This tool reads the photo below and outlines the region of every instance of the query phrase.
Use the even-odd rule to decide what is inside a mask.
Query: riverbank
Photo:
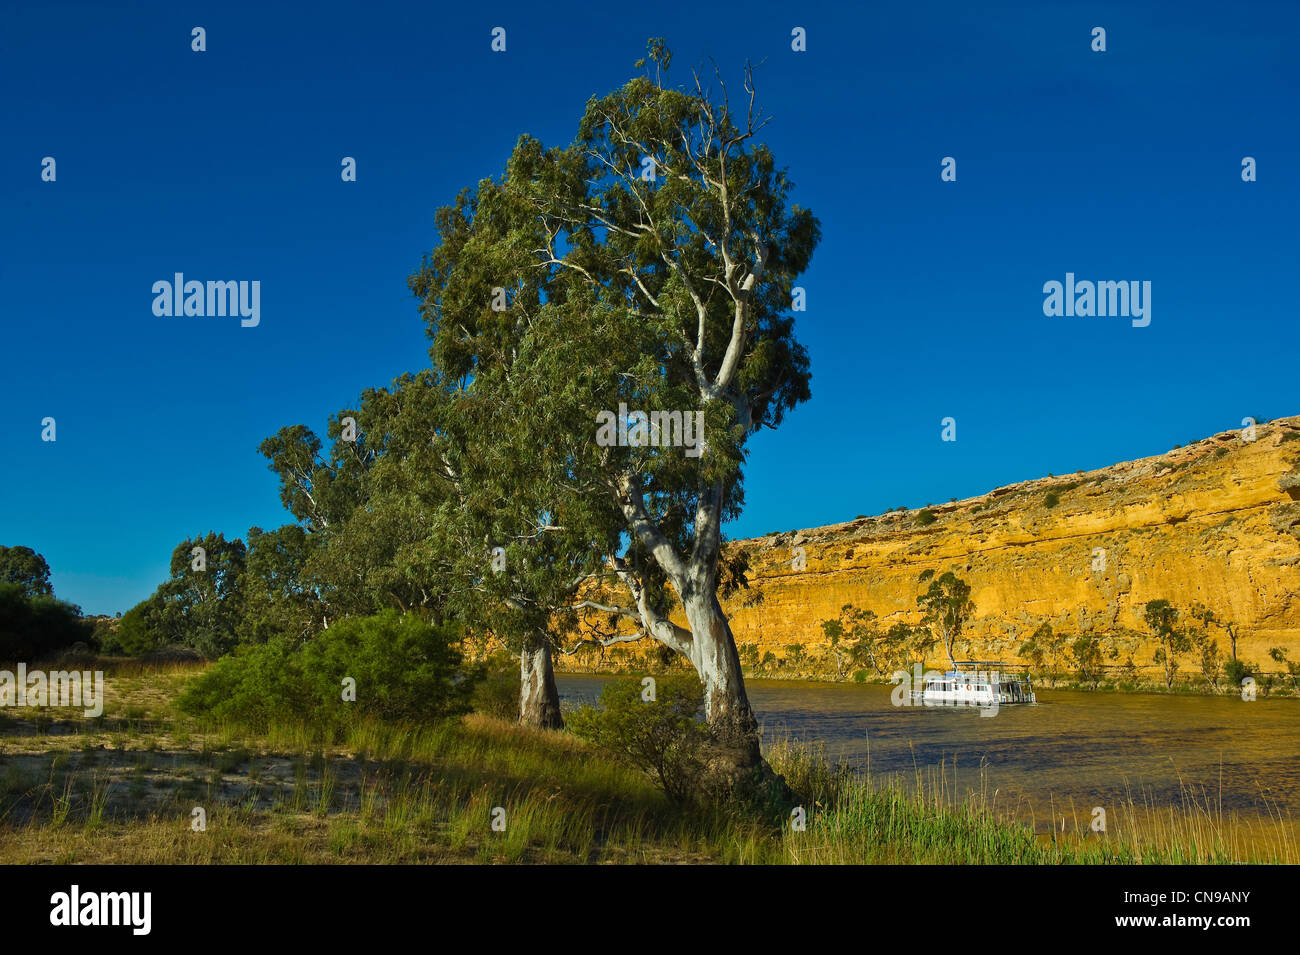
[[[173,702],[203,665],[126,668],[108,673],[104,714],[90,720],[74,709],[0,712],[0,862],[99,863],[757,863],[924,863],[1013,864],[1298,861],[1292,844],[1247,845],[1213,819],[1136,805],[1115,808],[1107,833],[1091,832],[1087,815],[1065,820],[1064,830],[1041,836],[1007,816],[994,794],[956,796],[956,788],[918,776],[913,786],[831,767],[822,752],[789,740],[766,745],[767,758],[806,799],[806,828],[726,808],[692,812],[673,805],[650,782],[569,734],[532,731],[478,714],[438,726],[409,728],[366,722],[336,739],[322,739],[307,727],[279,726],[258,734],[236,725],[203,727],[179,712]]]

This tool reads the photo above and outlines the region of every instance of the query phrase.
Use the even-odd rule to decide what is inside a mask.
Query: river
[[[1217,813],[1266,826],[1280,815],[1292,831],[1300,806],[1300,700],[1261,698],[1249,703],[1238,698],[1037,689],[1038,706],[1002,706],[994,717],[984,717],[974,708],[895,707],[890,700],[891,686],[752,680],[746,685],[766,741],[787,736],[823,747],[827,758],[877,777],[900,774],[905,781],[920,775],[929,787],[940,778],[960,795],[982,790],[997,806],[1045,830],[1065,815],[1087,827],[1092,808],[1134,804],[1181,808],[1189,798]],[[607,676],[559,674],[561,698],[573,704],[595,701]]]

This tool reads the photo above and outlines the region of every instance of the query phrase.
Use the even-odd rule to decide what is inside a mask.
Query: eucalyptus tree
[[[917,599],[917,604],[925,613],[922,625],[935,628],[932,632],[941,640],[951,666],[956,669],[954,648],[975,608],[974,602],[970,599],[971,587],[950,570],[935,578],[931,570],[921,574],[920,583],[929,582],[929,586]]]
[[[244,570],[239,584],[242,600],[243,623],[241,642],[264,643],[277,636],[300,641],[320,629],[324,611],[317,588],[312,585],[306,573],[307,564],[318,541],[301,524],[287,524],[268,532],[254,525],[247,533],[247,552]]]
[[[816,218],[789,200],[793,184],[758,136],[768,121],[758,113],[751,70],[744,72],[744,104],[734,111],[721,78],[716,95],[696,76],[692,89],[668,88],[661,79],[672,57],[660,40],[650,42],[650,54],[658,69],[588,103],[572,145],[550,149],[521,136],[499,180],[484,180],[438,214],[439,243],[410,283],[422,302],[435,364],[448,375],[472,377],[475,390],[497,396],[501,414],[517,431],[519,488],[533,475],[569,498],[586,500],[584,516],[599,526],[590,543],[622,599],[593,594],[575,604],[618,614],[692,663],[704,684],[707,719],[742,768],[760,763],[756,721],[747,698],[734,640],[718,596],[728,568],[722,558],[723,526],[743,505],[743,467],[750,438],[763,427],[776,427],[809,393],[808,355],[794,337],[794,280],[807,268],[820,233]],[[691,436],[685,429],[698,421],[702,434]]]
[[[451,379],[436,369],[398,379],[390,392],[372,393],[363,401],[360,418],[365,427],[384,427],[386,449],[377,467],[375,493],[385,497],[371,512],[417,502],[427,510],[419,545],[396,562],[400,568],[418,567],[417,577],[426,582],[435,563],[442,611],[463,621],[471,632],[494,639],[520,654],[520,723],[541,728],[559,728],[562,722],[553,666],[553,648],[575,624],[565,611],[595,561],[582,499],[560,493],[530,461],[518,430],[502,412],[502,393],[495,386],[510,384],[487,371],[473,378]],[[371,409],[383,407],[383,419]]]
[[[246,562],[246,547],[241,539],[226,540],[223,534],[211,532],[182,541],[174,550],[170,560],[169,575],[150,596],[124,615],[122,642],[127,651],[134,653],[171,645],[191,647],[211,659],[231,651],[241,638],[243,601],[240,585]]]
[[[328,421],[329,447],[305,424],[282,428],[258,447],[280,479],[282,503],[297,520],[303,538],[283,541],[293,544],[297,567],[296,595],[304,605],[315,605],[320,615],[317,628],[326,627],[336,617],[373,613],[387,607],[440,619],[444,602],[439,583],[444,569],[431,550],[430,539],[439,501],[417,494],[399,473],[403,454],[391,455],[390,423],[408,396],[399,396],[386,389],[369,389],[362,394],[358,409],[342,409]],[[261,581],[249,590],[268,591],[268,581]]]
[[[24,595],[29,597],[44,596],[51,596],[53,592],[50,580],[50,568],[44,557],[29,547],[20,545],[14,546],[0,546],[0,584],[15,584],[21,587]]]
[[[1177,656],[1191,650],[1192,642],[1185,627],[1180,621],[1180,611],[1167,600],[1161,599],[1148,602],[1144,607],[1143,618],[1158,643],[1153,660],[1162,667],[1167,687],[1171,689],[1178,667]]]
[[[600,551],[592,542],[599,529],[587,499],[565,487],[565,474],[548,468],[524,442],[527,437],[501,410],[530,403],[507,389],[514,383],[487,370],[447,403],[437,446],[444,472],[453,478],[460,508],[454,519],[468,543],[460,552],[466,559],[459,576],[466,584],[457,603],[469,621],[481,626],[520,654],[520,721],[526,725],[555,729],[563,725],[554,675],[554,653],[579,629],[574,607],[577,593],[598,568]]]
[[[322,442],[305,425],[282,429],[261,448],[281,478],[282,499],[300,521],[309,555],[298,571],[302,579],[291,596],[314,593],[330,618],[392,608],[442,621],[455,617],[474,635],[495,639],[521,653],[520,722],[537,727],[562,726],[551,647],[573,624],[563,611],[588,572],[594,549],[576,545],[559,516],[570,513],[570,527],[584,526],[549,489],[539,495],[538,471],[522,472],[518,434],[499,413],[498,396],[475,387],[488,381],[453,380],[435,370],[401,376],[389,387],[364,391],[356,408],[342,410],[330,420],[333,447],[325,454]],[[267,580],[249,586],[258,595],[268,590]]]

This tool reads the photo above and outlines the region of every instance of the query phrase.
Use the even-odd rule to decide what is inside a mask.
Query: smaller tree
[[[128,610],[121,618],[112,641],[103,645],[105,652],[125,654],[131,656],[136,656],[165,646],[169,641],[162,619],[163,606],[161,598],[154,594]]]
[[[1051,630],[1050,624],[1042,623],[1032,635],[1023,641],[1017,650],[1018,655],[1029,662],[1035,671],[1043,671],[1047,654],[1045,638]]]
[[[1237,657],[1237,645],[1239,633],[1239,625],[1235,622],[1217,614],[1199,602],[1195,602],[1187,613],[1187,617],[1198,622],[1202,628],[1208,630],[1211,626],[1222,630],[1229,640],[1231,659],[1235,661]]]
[[[1159,644],[1158,648],[1153,656],[1154,661],[1163,668],[1167,688],[1171,688],[1178,667],[1177,656],[1190,650],[1191,643],[1184,630],[1179,627],[1180,612],[1167,601],[1162,599],[1147,603],[1144,612],[1144,619]]]
[[[1080,683],[1088,684],[1095,690],[1103,675],[1104,669],[1102,647],[1100,638],[1085,634],[1081,634],[1075,638],[1070,648],[1076,665],[1076,672]]]
[[[307,533],[301,525],[290,524],[268,532],[253,526],[248,532],[248,547],[242,577],[237,583],[243,602],[243,628],[239,636],[242,642],[264,643],[278,636],[300,641],[317,630],[324,615],[317,590],[309,581],[305,568],[319,537]]]
[[[53,592],[50,580],[50,568],[44,557],[29,547],[23,546],[0,546],[0,584],[17,584],[26,597],[51,596]]]
[[[1268,651],[1271,659],[1284,666],[1293,683],[1293,688],[1300,689],[1300,663],[1288,660],[1289,652],[1286,648],[1274,647]]]
[[[244,543],[238,538],[227,541],[221,533],[211,533],[184,541],[174,550],[171,560],[171,577],[158,587],[156,595],[161,601],[162,631],[168,635],[168,642],[193,648],[211,660],[231,651],[238,642],[243,618],[243,601],[239,587],[245,567],[246,551]]]
[[[961,635],[966,621],[974,609],[974,604],[970,597],[971,587],[949,570],[937,578],[928,579],[923,572],[921,582],[929,579],[929,588],[917,598],[917,604],[925,610],[923,624],[932,628],[942,642],[952,667],[956,669],[954,646]]]
[[[843,679],[845,661],[856,668],[869,667],[879,675],[887,675],[892,672],[895,659],[901,648],[895,644],[890,646],[879,630],[877,616],[873,611],[860,609],[852,604],[845,604],[841,609],[839,617],[822,621],[821,626],[830,646],[834,659],[838,676]]]
[[[837,679],[843,679],[844,675],[842,660],[842,653],[849,648],[845,640],[846,632],[841,620],[829,619],[821,621],[821,627],[828,644],[830,653],[836,669]],[[746,659],[745,652],[746,645],[742,645],[737,648],[743,665]]]
[[[1035,670],[1040,671],[1055,686],[1063,672],[1067,657],[1072,649],[1068,635],[1054,630],[1049,623],[1043,622],[1028,639],[1024,641],[1018,649],[1018,654],[1023,658],[1029,660]]]
[[[900,622],[891,626],[883,638],[885,645],[892,648],[896,647],[902,655],[905,666],[915,662],[924,665],[939,640],[931,628],[923,625],[915,626]]]
[[[1217,641],[1212,638],[1203,626],[1192,626],[1188,632],[1189,639],[1202,673],[1208,684],[1217,690],[1222,672],[1223,657]]]

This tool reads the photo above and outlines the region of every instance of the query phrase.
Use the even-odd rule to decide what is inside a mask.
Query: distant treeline
[[[50,568],[44,557],[27,546],[0,546],[0,662],[40,659],[83,642],[89,650],[107,628],[100,622],[84,619],[78,606],[55,598],[50,580]]]
[[[1199,683],[1212,690],[1235,690],[1249,676],[1266,692],[1278,685],[1300,690],[1300,663],[1290,660],[1287,648],[1270,647],[1269,658],[1276,668],[1238,658],[1239,625],[1198,603],[1181,610],[1164,599],[1147,602],[1142,609],[1146,632],[1122,631],[1110,634],[1064,632],[1044,622],[1016,648],[1019,660],[1030,667],[1035,679],[1053,685],[1067,683],[1097,688],[1103,684],[1134,685],[1150,681],[1145,671],[1154,670],[1167,689],[1178,683]],[[896,622],[886,627],[873,612],[846,603],[838,617],[821,622],[826,649],[817,651],[800,644],[787,645],[781,658],[770,650],[760,656],[757,644],[742,644],[738,648],[743,663],[756,675],[812,675],[831,679],[886,680],[893,672],[932,660],[937,648],[946,654],[949,664],[955,666],[955,654],[973,609],[969,586],[951,571],[936,578],[931,570],[918,579],[922,590],[916,600],[923,617],[916,623]],[[1140,661],[1121,649],[1123,643],[1153,642],[1157,645],[1149,661]]]

